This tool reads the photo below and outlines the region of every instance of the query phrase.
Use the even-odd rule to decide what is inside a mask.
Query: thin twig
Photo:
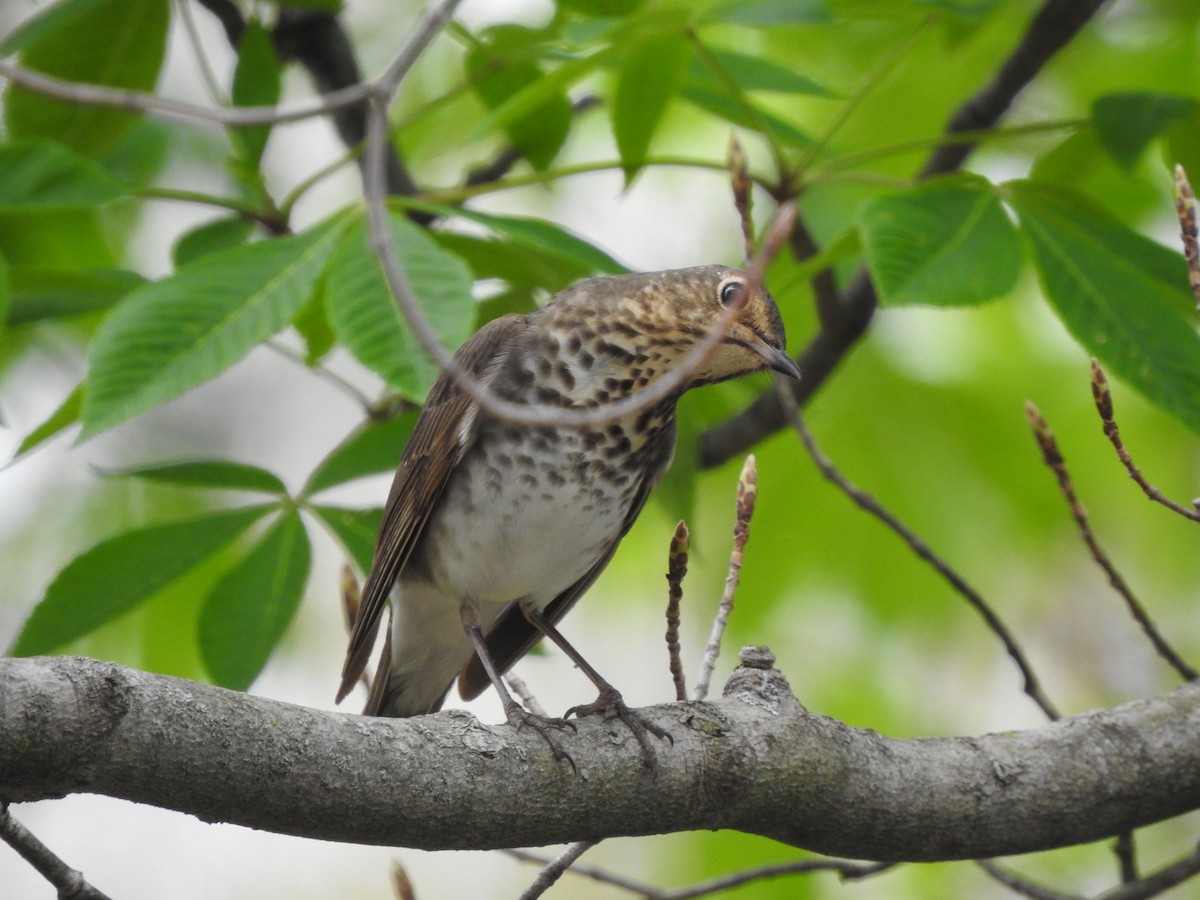
[[[1063,893],[1049,889],[1028,880],[1018,875],[988,859],[975,860],[979,867],[991,877],[1017,894],[1037,900],[1084,900],[1077,895]]]
[[[1170,664],[1183,679],[1190,680],[1197,678],[1197,672],[1183,660],[1162,636],[1139,600],[1098,543],[1092,530],[1086,513],[1076,494],[1063,457],[1048,423],[1034,404],[1028,400],[1026,406],[1027,416],[1045,463],[1054,473],[1080,533],[1094,560],[1106,574],[1110,584],[1122,598],[1129,612],[1142,629],[1160,656]]]
[[[1137,466],[1133,462],[1131,455],[1124,446],[1113,416],[1113,403],[1106,376],[1094,357],[1091,361],[1092,371],[1092,390],[1097,409],[1102,421],[1105,435],[1113,445],[1119,458],[1131,477],[1141,488],[1148,498],[1193,521],[1200,521],[1200,509],[1184,507],[1168,498],[1146,480]]]
[[[407,871],[398,859],[392,858],[390,868],[390,878],[394,897],[398,900],[416,900],[416,893]]]
[[[690,539],[686,523],[681,520],[677,525],[670,544],[667,575],[668,587],[667,621],[666,640],[669,657],[669,668],[675,689],[676,701],[687,701],[686,683],[681,658],[681,649],[679,636],[680,616],[680,609],[682,597],[682,581],[687,572]]]
[[[662,889],[596,866],[576,865],[570,870],[573,874],[621,889],[647,900],[687,900],[742,886],[757,881],[786,876],[828,871],[835,872],[845,881],[857,880],[879,874],[894,867],[895,863],[867,863],[835,859],[812,859],[765,866],[723,876],[693,885],[674,889]],[[507,854],[518,860],[544,866],[550,859],[542,855],[521,850],[506,850]]]
[[[109,900],[108,896],[89,884],[80,872],[70,867],[23,826],[12,817],[7,803],[0,803],[0,839],[9,845],[40,874],[57,889],[58,896],[75,900]]]
[[[754,230],[752,214],[752,181],[749,174],[746,155],[736,136],[731,135],[728,154],[728,164],[735,207],[738,214],[743,236],[745,260],[752,260],[754,253]]]
[[[748,455],[738,481],[733,547],[731,552],[724,592],[716,614],[693,691],[693,700],[699,701],[706,698],[717,659],[719,655],[721,640],[733,606],[734,596],[739,582],[745,546],[749,535],[749,523],[754,511],[757,492],[756,461],[754,455]]]
[[[526,405],[501,398],[465,372],[451,353],[444,348],[421,310],[392,245],[384,201],[384,170],[387,133],[386,107],[392,95],[381,88],[390,81],[386,76],[380,80],[381,89],[373,98],[369,114],[364,173],[370,244],[380,264],[390,290],[410,328],[435,363],[492,418],[513,424],[583,427],[612,422],[654,406],[679,391],[719,345],[742,304],[761,286],[764,270],[791,229],[795,208],[788,204],[777,209],[759,254],[748,268],[740,302],[730,302],[714,320],[711,329],[673,369],[649,387],[598,407],[579,409]],[[429,31],[421,27],[413,40]],[[387,75],[399,69],[394,64]]]
[[[505,681],[511,690],[521,701],[524,706],[532,713],[543,718],[549,718],[546,712],[522,678],[514,672],[511,671],[505,674]]]
[[[1122,885],[1099,896],[1096,900],[1145,900],[1158,895],[1176,886],[1200,873],[1200,844],[1190,855],[1140,880]]]
[[[838,487],[859,507],[878,519],[904,541],[917,556],[929,564],[972,606],[1002,643],[1006,652],[1016,665],[1024,680],[1023,690],[1050,720],[1058,720],[1059,714],[1042,689],[1039,681],[1019,645],[1007,627],[977,591],[972,588],[959,574],[929,548],[926,543],[888,511],[871,495],[848,480],[821,451],[800,415],[794,397],[782,386],[777,387],[785,415],[824,477]]]
[[[533,900],[541,895],[558,880],[567,869],[571,867],[576,860],[596,843],[591,841],[580,841],[568,845],[558,856],[547,862],[532,884],[520,896],[520,900]]]
[[[1122,882],[1127,884],[1137,881],[1139,877],[1137,869],[1136,850],[1133,831],[1127,831],[1118,835],[1113,843],[1112,850],[1117,858]]]
[[[318,99],[286,106],[208,107],[181,101],[170,100],[143,92],[68,81],[23,68],[7,60],[0,60],[0,77],[18,86],[61,100],[82,105],[107,106],[147,113],[166,120],[194,123],[199,122],[235,126],[283,124],[326,115],[345,106],[362,102],[372,94],[374,87],[370,81],[324,95]]]
[[[1197,304],[1197,314],[1200,315],[1200,237],[1198,233],[1195,206],[1195,196],[1182,164],[1176,164],[1174,169],[1175,203],[1177,215],[1180,223],[1182,241],[1189,274],[1189,284]]]

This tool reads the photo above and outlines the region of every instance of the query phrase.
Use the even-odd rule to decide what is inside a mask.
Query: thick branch
[[[79,792],[99,793],[188,812],[202,818],[326,840],[444,849],[491,848],[723,827],[755,833],[825,853],[868,859],[921,861],[999,856],[1092,841],[1200,807],[1200,684],[1185,685],[1170,694],[1066,719],[1037,730],[967,738],[895,740],[808,713],[792,698],[783,677],[773,670],[738,668],[720,702],[667,704],[644,712],[675,737],[656,777],[648,773],[624,728],[588,718],[561,737],[580,771],[555,763],[536,734],[483,724],[462,711],[400,721],[322,712],[79,658],[0,659],[0,798],[21,802]]]

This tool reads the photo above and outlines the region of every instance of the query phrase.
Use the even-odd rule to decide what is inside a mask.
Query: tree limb
[[[1093,17],[1106,0],[1047,0],[1033,19],[1021,41],[999,69],[994,79],[956,110],[945,130],[946,135],[989,128],[997,124],[1019,93],[1040,73],[1055,53],[1068,43]],[[797,360],[804,378],[788,386],[799,405],[804,406],[867,330],[878,302],[874,287],[865,268],[860,270],[836,307],[830,302],[828,280],[818,283],[822,327]],[[783,427],[786,421],[778,396],[773,390],[766,390],[745,410],[700,435],[699,461],[702,468],[714,467],[741,454]],[[948,142],[933,152],[919,173],[922,178],[957,171],[977,144],[973,143]],[[811,254],[811,243],[803,233],[793,239],[793,251],[800,260]]]
[[[88,791],[160,806],[219,821],[318,839],[436,849],[486,849],[712,828],[737,829],[825,853],[864,859],[925,861],[1001,856],[1093,841],[1200,807],[1200,684],[1186,684],[1170,694],[1065,719],[1036,730],[967,738],[891,739],[804,711],[777,670],[737,668],[719,702],[662,704],[643,713],[671,732],[675,742],[653,777],[622,729],[592,718],[580,721],[578,733],[562,735],[580,773],[555,762],[535,734],[482,724],[464,711],[398,721],[328,713],[82,658],[0,659],[0,797],[13,803]]]

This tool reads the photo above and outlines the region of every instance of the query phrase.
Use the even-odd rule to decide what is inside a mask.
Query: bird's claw
[[[551,733],[553,729],[577,731],[575,724],[563,718],[554,718],[542,716],[530,712],[514,702],[511,707],[506,707],[506,713],[509,723],[518,731],[527,727],[533,729],[546,741],[556,761],[567,761],[574,771],[578,772],[577,766],[571,756]]]
[[[673,744],[673,739],[669,732],[628,707],[620,693],[614,688],[610,687],[601,691],[594,703],[573,707],[565,712],[563,721],[573,716],[578,717],[600,713],[606,718],[619,718],[633,734],[638,742],[642,752],[643,765],[657,773],[659,766],[657,754],[650,740],[650,735],[666,740]]]

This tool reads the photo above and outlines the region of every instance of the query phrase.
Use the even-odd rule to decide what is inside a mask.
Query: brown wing
[[[402,457],[392,485],[374,555],[372,569],[363,588],[360,608],[351,637],[337,699],[340,703],[358,681],[370,657],[382,615],[396,579],[407,562],[455,465],[473,443],[477,429],[478,405],[444,372],[435,382]],[[508,349],[514,345],[526,324],[525,316],[511,315],[490,322],[460,348],[455,357],[463,370],[484,384],[489,383]],[[386,681],[390,660],[383,660],[375,677]]]
[[[591,586],[611,560],[621,540],[639,516],[652,489],[667,469],[674,447],[674,425],[664,433],[664,444],[660,451],[660,465],[649,467],[626,516],[619,534],[605,554],[577,581],[548,604],[543,614],[554,625],[566,614]],[[525,617],[518,605],[514,604],[496,620],[486,637],[486,643],[499,672],[503,674],[527,653],[543,636]],[[459,675],[458,684],[460,695],[466,700],[474,699],[490,686],[490,681],[477,655],[473,654]]]

